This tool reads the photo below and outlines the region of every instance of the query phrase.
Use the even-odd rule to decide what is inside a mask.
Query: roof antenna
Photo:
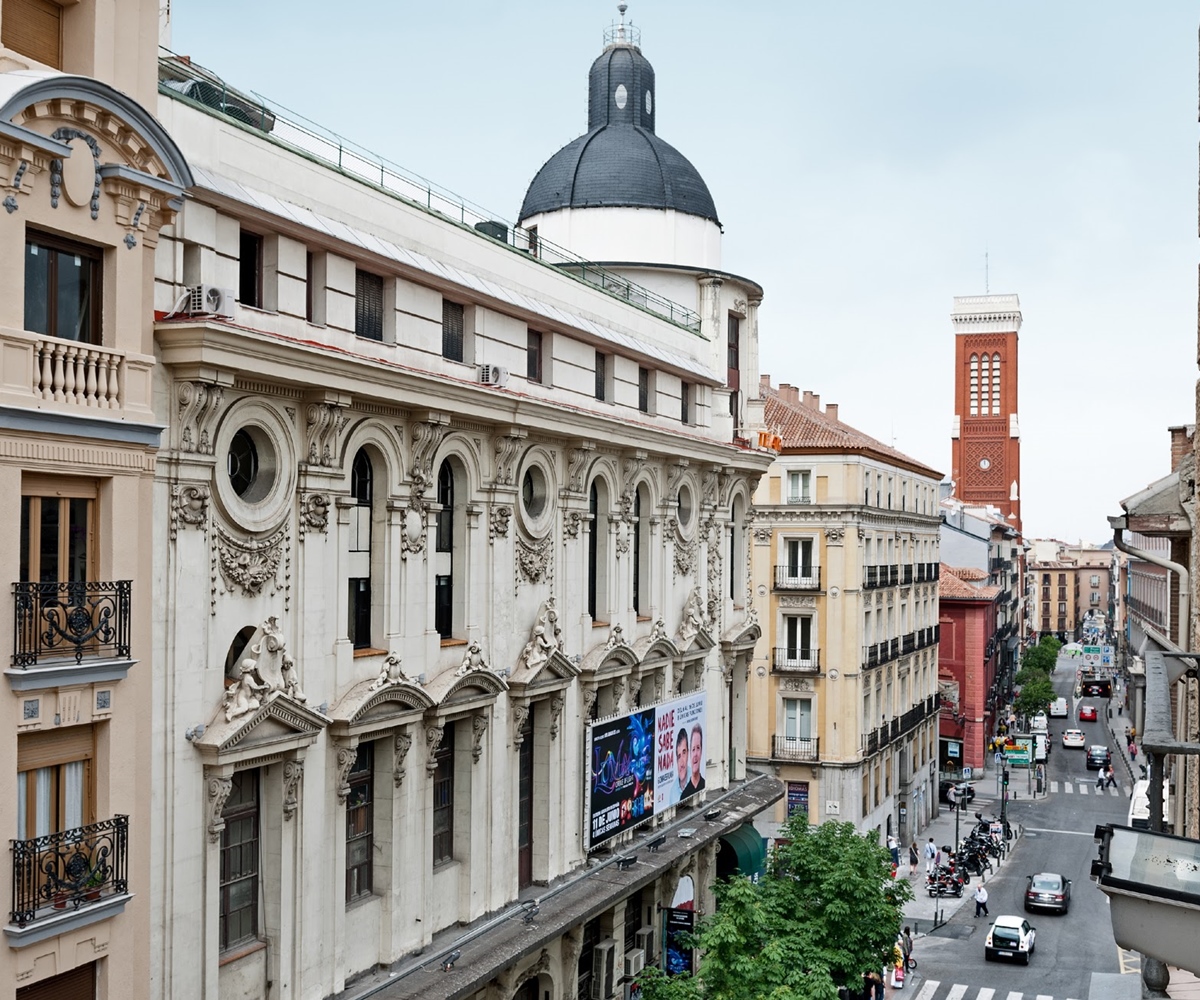
[[[621,19],[618,31],[618,41],[623,44],[626,40],[625,19],[625,15],[629,5],[623,2],[618,4],[618,9]]]

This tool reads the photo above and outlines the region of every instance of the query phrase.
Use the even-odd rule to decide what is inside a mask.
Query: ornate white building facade
[[[777,781],[746,777],[748,661],[760,632],[749,579],[748,515],[755,484],[771,459],[746,441],[760,410],[740,389],[755,384],[758,286],[706,268],[676,268],[681,305],[616,268],[581,268],[530,233],[487,220],[467,226],[400,194],[384,167],[371,180],[337,169],[281,119],[188,63],[162,59],[158,116],[186,153],[195,179],[177,223],[162,234],[155,263],[155,414],[167,429],[155,468],[154,521],[152,995],[171,998],[478,997],[615,996],[627,969],[661,958],[662,907],[707,909],[715,875],[751,864],[758,839],[745,822],[781,793]],[[693,794],[679,806],[651,795],[626,746],[605,758],[598,730],[685,703],[703,706],[688,748]],[[618,36],[601,58],[640,56],[632,39]],[[612,816],[597,804],[611,792]]]

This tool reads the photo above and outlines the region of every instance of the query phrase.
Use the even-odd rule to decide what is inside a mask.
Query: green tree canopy
[[[1058,652],[1043,644],[1028,648],[1023,655],[1021,660],[1023,668],[1032,668],[1040,670],[1048,675],[1053,671]]]
[[[1038,646],[1048,648],[1056,656],[1064,644],[1054,636],[1050,635],[1044,635],[1040,641]]]
[[[1043,681],[1041,680],[1049,681],[1049,675],[1039,667],[1026,665],[1017,673],[1014,679],[1014,683],[1019,686],[1022,686],[1032,682]]]
[[[1015,709],[1019,714],[1030,716],[1047,709],[1056,696],[1054,689],[1048,678],[1041,678],[1030,681],[1023,686],[1020,694],[1014,704]]]
[[[901,926],[903,904],[913,896],[909,881],[892,879],[890,853],[870,835],[860,835],[852,824],[835,822],[812,825],[800,810],[789,819],[781,842],[771,852],[765,873],[756,884],[740,875],[716,887],[717,912],[700,922],[695,940],[702,953],[698,976],[668,978],[653,969],[643,979],[645,1000],[836,1000],[838,986],[860,989],[864,972],[890,964],[896,936]]]

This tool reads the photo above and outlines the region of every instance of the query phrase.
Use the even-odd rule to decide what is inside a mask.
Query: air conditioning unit
[[[614,985],[615,939],[607,938],[598,942],[593,951],[592,973],[590,991],[590,1000],[606,1000],[613,995]]]
[[[634,978],[641,973],[645,966],[646,962],[646,956],[644,951],[640,949],[633,949],[625,954],[624,963],[624,974],[627,979]]]
[[[232,316],[234,312],[234,303],[236,296],[234,290],[205,284],[189,287],[186,311],[191,315],[214,314],[224,316]]]
[[[635,936],[636,945],[637,949],[643,952],[646,961],[653,963],[655,956],[655,951],[656,937],[655,928],[651,926],[644,926],[636,931]]]
[[[509,376],[509,370],[503,366],[487,364],[483,364],[478,367],[478,380],[480,384],[501,387],[507,384]]]

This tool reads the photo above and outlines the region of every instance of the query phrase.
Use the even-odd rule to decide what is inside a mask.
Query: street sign
[[[996,751],[994,754],[994,763],[999,764],[1002,762],[1004,754],[1000,751]]]
[[[1028,737],[1014,738],[1012,743],[1005,747],[1005,758],[1009,765],[1029,766],[1032,762],[1033,750],[1033,740]]]
[[[972,777],[973,768],[969,766],[964,766],[961,770],[963,780],[970,780]]]
[[[1102,654],[1102,647],[1098,645],[1084,645],[1083,650],[1083,663],[1085,667],[1094,668],[1100,666]]]

